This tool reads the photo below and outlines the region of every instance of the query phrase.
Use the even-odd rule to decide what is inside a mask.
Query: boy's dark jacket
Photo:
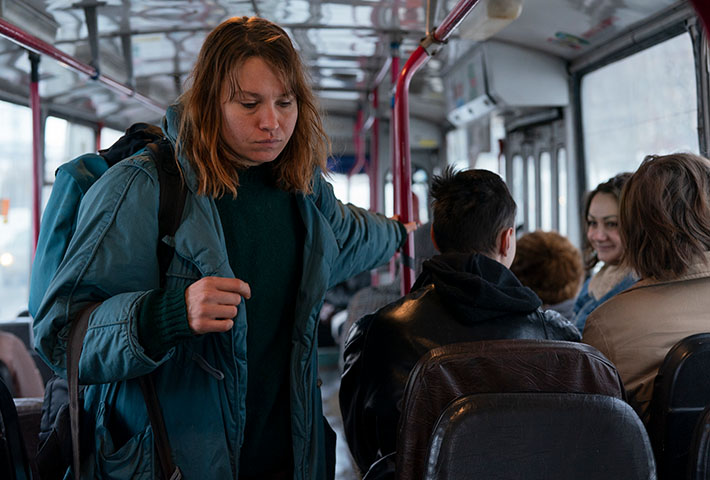
[[[581,338],[578,330],[555,311],[540,311],[541,301],[532,290],[521,285],[513,273],[500,263],[483,255],[447,254],[436,256],[423,264],[423,271],[408,295],[357,321],[350,331],[344,350],[345,362],[340,391],[340,401],[347,440],[357,464],[364,474],[379,456],[395,451],[396,434],[403,393],[409,373],[421,356],[433,348],[452,343],[482,340],[523,338],[577,341]]]

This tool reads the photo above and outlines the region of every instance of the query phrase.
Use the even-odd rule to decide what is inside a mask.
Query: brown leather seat
[[[426,467],[428,444],[438,418],[449,404],[460,397],[481,393],[516,393],[535,392],[600,394],[624,400],[625,394],[622,382],[615,367],[599,351],[588,345],[573,342],[542,340],[495,340],[452,344],[433,349],[423,356],[409,375],[398,430],[396,464],[396,478],[404,480],[423,478]]]
[[[500,393],[496,394],[476,394],[460,398],[451,404],[440,417],[432,436],[425,480],[507,479],[550,480],[582,479],[589,480],[655,480],[655,467],[652,449],[644,426],[638,416],[628,404],[615,397],[603,395],[567,393]]]

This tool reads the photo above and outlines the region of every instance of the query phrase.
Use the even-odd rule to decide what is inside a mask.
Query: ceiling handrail
[[[15,25],[0,18],[0,35],[26,49],[42,55],[45,55],[59,62],[68,68],[88,76],[104,85],[111,90],[136,100],[157,113],[165,113],[166,106],[162,105],[150,98],[139,93],[133,88],[99,72],[96,68],[85,63],[21,29]]]

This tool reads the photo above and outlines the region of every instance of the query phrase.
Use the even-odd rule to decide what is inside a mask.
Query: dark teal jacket
[[[35,347],[58,373],[65,374],[65,352],[70,320],[90,303],[103,302],[91,315],[80,363],[80,382],[88,384],[84,406],[95,423],[95,450],[82,464],[82,478],[153,479],[158,462],[154,455],[152,432],[136,377],[153,372],[175,460],[187,479],[237,479],[245,416],[247,362],[246,347],[247,323],[245,310],[240,308],[230,333],[200,335],[178,345],[157,361],[146,355],[138,340],[137,317],[143,296],[159,286],[159,269],[156,255],[157,221],[159,189],[155,165],[147,155],[138,154],[109,169],[89,190],[81,203],[77,227],[63,260],[42,301],[34,323]],[[403,228],[398,222],[337,201],[329,184],[317,174],[312,195],[297,195],[298,208],[305,226],[302,279],[298,291],[292,340],[290,381],[294,479],[325,479],[324,423],[318,380],[316,337],[319,311],[327,289],[355,274],[386,262],[403,240]],[[196,176],[188,161],[179,159],[187,179],[188,193],[182,222],[174,237],[161,240],[174,245],[176,254],[167,271],[167,288],[184,288],[204,276],[235,277],[228,262],[221,224],[213,198],[196,194]],[[164,122],[164,130],[174,142],[177,115],[171,107]]]

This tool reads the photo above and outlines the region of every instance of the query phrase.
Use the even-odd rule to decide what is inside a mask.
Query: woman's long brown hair
[[[223,122],[221,104],[225,83],[232,95],[238,93],[237,72],[247,59],[257,57],[266,62],[296,99],[298,108],[298,117],[292,136],[278,158],[272,163],[278,186],[286,191],[308,193],[312,191],[314,173],[318,167],[325,172],[330,144],[323,128],[313,93],[309,85],[302,62],[285,31],[275,24],[259,17],[234,17],[217,26],[206,38],[190,77],[190,87],[181,98],[182,112],[177,141],[177,152],[188,159],[195,169],[198,180],[198,193],[218,198],[228,192],[236,196],[239,183],[239,170],[246,167],[245,160],[227,144],[222,135]]]

